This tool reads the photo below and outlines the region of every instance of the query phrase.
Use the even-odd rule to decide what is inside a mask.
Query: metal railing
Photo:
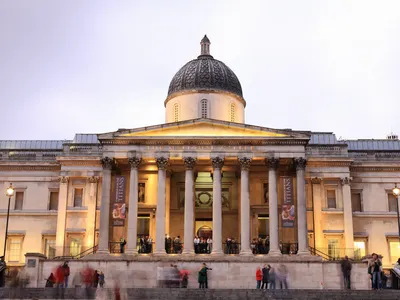
[[[318,248],[318,249],[311,247],[309,247],[310,253],[313,255],[319,256],[323,258],[324,260],[328,260],[332,261],[341,260],[347,255],[351,261],[361,261],[365,258],[361,254],[361,250],[356,248],[357,249],[351,248]]]
[[[241,244],[237,242],[226,242],[224,243],[223,244],[223,249],[224,253],[230,255],[235,254],[240,254]]]
[[[394,269],[390,269],[391,278],[392,282],[392,289],[400,289],[400,270],[396,269],[392,268]]]
[[[96,245],[92,247],[80,247],[79,250],[81,251],[80,253],[76,247],[64,247],[64,253],[66,254],[59,256],[55,256],[48,259],[59,260],[69,260],[80,259],[87,255],[96,253],[97,249],[98,249],[98,245]],[[84,249],[83,251],[81,250]]]

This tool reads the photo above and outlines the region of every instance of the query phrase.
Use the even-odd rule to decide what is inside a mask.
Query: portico
[[[269,212],[269,256],[281,255],[280,242],[285,241],[298,244],[299,254],[307,254],[307,219],[305,203],[305,146],[308,140],[307,134],[300,132],[286,131],[235,124],[227,125],[220,121],[200,119],[134,130],[127,130],[99,136],[99,140],[107,150],[102,160],[104,176],[102,188],[101,216],[110,206],[110,198],[114,192],[112,185],[114,175],[109,176],[111,161],[120,170],[120,174],[130,179],[126,192],[127,221],[123,230],[117,229],[127,240],[127,254],[136,256],[138,247],[136,237],[141,234],[137,230],[139,212],[149,204],[138,202],[138,186],[140,179],[149,176],[155,176],[151,194],[156,195],[155,218],[153,229],[155,233],[154,255],[165,255],[165,235],[178,236],[183,244],[182,255],[190,256],[195,254],[193,240],[198,231],[195,227],[195,222],[203,222],[209,224],[212,230],[212,256],[224,255],[224,241],[229,237],[235,238],[240,246],[240,256],[253,255],[250,245],[252,238],[252,224],[255,218],[251,214],[251,206],[260,205]],[[283,228],[280,220],[284,208],[282,186],[282,177],[291,177],[296,186],[290,208],[296,213],[292,217],[291,228]],[[100,233],[99,242],[99,253],[107,253],[108,242],[118,242],[119,238],[110,222],[111,218],[102,216],[100,220],[100,229],[109,228],[115,234]],[[269,196],[266,203],[261,190],[260,184],[268,184]],[[158,135],[159,130],[169,134],[168,140]],[[265,178],[264,182],[251,183],[253,178]],[[207,131],[212,128],[216,135],[211,137]],[[170,225],[170,232],[166,232],[166,223]],[[167,172],[173,175],[167,181]],[[231,226],[238,230],[230,230]],[[166,221],[168,214],[171,219]],[[293,208],[297,202],[297,209]]]

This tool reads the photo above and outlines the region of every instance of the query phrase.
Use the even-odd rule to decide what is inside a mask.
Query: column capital
[[[313,177],[315,178],[311,178],[311,183],[314,184],[321,184],[321,183],[323,180],[323,178],[317,177]]]
[[[353,178],[351,177],[345,177],[340,179],[342,185],[350,185]]]
[[[305,170],[306,165],[307,161],[306,159],[302,157],[297,157],[299,158],[295,158],[294,161],[296,168],[296,170]]]
[[[129,165],[130,163],[131,169],[137,169],[142,162],[142,159],[137,157],[130,157],[128,160]]]
[[[69,180],[69,177],[67,176],[60,176],[59,178],[59,182],[62,184],[67,184]]]
[[[279,158],[271,157],[267,158],[266,157],[265,161],[269,168],[269,169],[276,170],[278,169],[279,165],[279,160],[280,162]]]
[[[213,169],[222,169],[222,168],[224,164],[224,159],[219,157],[213,157],[215,158],[211,158],[211,162],[213,167]]]
[[[169,164],[169,162],[168,158],[164,157],[157,157],[156,159],[156,163],[159,170],[166,170]]]
[[[240,157],[242,158],[238,158],[238,162],[239,162],[241,169],[242,170],[248,171],[250,168],[251,163],[252,159],[247,157]]]
[[[103,169],[111,170],[113,165],[113,159],[109,157],[105,157],[101,159],[101,163],[103,167]]]
[[[87,178],[88,182],[91,183],[97,183],[99,181],[100,177],[98,176],[91,176]]]
[[[185,165],[185,170],[192,170],[196,164],[197,160],[196,158],[190,157],[183,157],[184,167]]]

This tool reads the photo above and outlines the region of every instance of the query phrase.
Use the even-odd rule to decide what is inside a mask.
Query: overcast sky
[[[338,138],[383,138],[392,131],[400,134],[400,1],[304,1],[186,1],[146,1],[94,0],[36,1],[0,0],[0,139],[72,139],[75,133],[98,133],[164,123],[164,103],[170,81],[182,65],[199,55],[201,39],[206,32],[211,41],[211,54],[228,65],[240,79],[246,103],[246,123],[274,128],[290,128],[298,130],[329,131],[336,133]]]

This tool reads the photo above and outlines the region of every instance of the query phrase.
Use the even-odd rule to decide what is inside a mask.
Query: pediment
[[[221,139],[231,138],[238,139],[236,138],[275,139],[309,139],[309,135],[303,132],[288,130],[282,130],[244,124],[233,123],[222,121],[206,119],[199,119],[197,120],[192,120],[145,127],[134,129],[123,129],[113,133],[101,135],[100,134],[99,139],[106,138],[111,138],[134,139],[153,138],[160,139],[181,138],[190,138],[194,139],[199,138],[223,138]]]

